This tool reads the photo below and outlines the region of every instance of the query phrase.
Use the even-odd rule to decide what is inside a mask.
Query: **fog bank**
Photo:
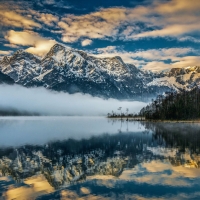
[[[101,116],[105,115],[109,112],[113,111],[117,112],[118,107],[122,107],[122,111],[125,111],[127,107],[130,113],[139,112],[142,107],[146,106],[146,103],[142,102],[134,101],[122,101],[111,99],[106,100],[88,95],[78,94],[71,94],[60,92],[51,91],[44,88],[27,88],[17,85],[0,85],[0,110],[16,110],[21,112],[35,113],[42,115],[51,115],[60,116],[66,115],[89,116]]]

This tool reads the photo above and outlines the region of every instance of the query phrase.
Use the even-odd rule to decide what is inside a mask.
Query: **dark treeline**
[[[108,113],[107,116],[109,118],[122,118],[120,119],[124,118],[128,118],[126,119],[131,118],[135,118],[139,117],[139,115],[134,113],[129,113],[129,109],[127,108],[126,107],[126,112],[122,112],[122,107],[119,107],[118,110],[119,112],[118,113],[113,111],[111,112],[113,113]]]
[[[140,111],[140,115],[144,116],[146,119],[161,120],[191,120],[200,118],[200,89],[197,87],[190,91],[184,91],[180,93],[175,92],[171,92],[167,94],[165,95],[167,96],[159,95],[156,100],[152,100],[152,103],[145,107]]]
[[[40,116],[40,114],[35,112],[22,111],[16,110],[18,109],[8,108],[9,109],[4,108],[0,108],[0,116]]]

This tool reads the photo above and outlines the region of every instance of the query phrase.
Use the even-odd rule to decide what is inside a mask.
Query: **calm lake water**
[[[7,117],[5,118],[0,118],[0,200],[7,199],[43,199],[47,200],[52,199],[152,199],[200,199],[200,124],[174,123],[157,123],[111,120],[101,117]]]

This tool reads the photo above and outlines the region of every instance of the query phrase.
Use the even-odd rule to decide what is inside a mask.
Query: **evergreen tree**
[[[156,100],[152,100],[152,103],[145,107],[140,111],[140,115],[144,116],[146,119],[161,120],[187,120],[196,119],[200,118],[200,89],[196,86],[193,90],[189,91],[184,91],[180,93],[174,92],[167,93],[166,96],[163,96],[159,95]]]

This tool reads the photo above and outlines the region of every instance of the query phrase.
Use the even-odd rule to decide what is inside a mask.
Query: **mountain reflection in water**
[[[200,199],[200,134],[200,125],[196,124],[176,123],[160,123],[121,121],[103,119],[109,124],[114,127],[112,131],[108,128],[107,134],[104,126],[102,134],[96,134],[85,137],[75,138],[67,136],[61,140],[57,139],[53,140],[46,135],[48,141],[43,144],[26,144],[19,146],[8,147],[6,144],[0,149],[0,199],[97,199]],[[79,127],[76,131],[81,131]]]

